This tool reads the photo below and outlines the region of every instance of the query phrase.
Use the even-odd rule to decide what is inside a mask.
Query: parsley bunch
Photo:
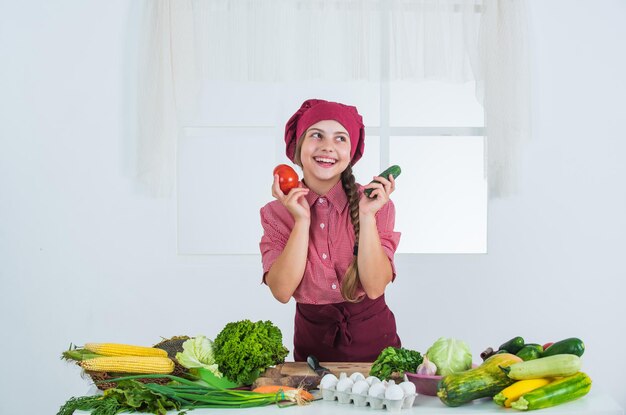
[[[422,363],[423,358],[419,352],[403,348],[387,347],[382,351],[373,364],[370,372],[370,376],[375,376],[382,380],[389,379],[394,372],[398,372],[402,377],[406,371],[415,373],[418,365]]]
[[[228,323],[215,339],[213,346],[215,361],[218,365],[219,370],[225,377],[234,382],[245,385],[250,385],[267,367],[283,362],[289,351],[282,345],[282,334],[279,328],[273,325],[271,321],[264,321],[252,322],[248,319],[236,322]]]

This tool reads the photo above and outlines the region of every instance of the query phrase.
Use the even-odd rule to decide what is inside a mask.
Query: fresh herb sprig
[[[77,410],[90,411],[92,415],[114,415],[120,412],[122,408],[114,398],[106,398],[102,396],[84,396],[82,397],[72,397],[61,407],[57,415],[72,415]]]

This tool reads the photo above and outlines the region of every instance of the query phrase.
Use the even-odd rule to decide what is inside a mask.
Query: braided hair
[[[342,185],[348,198],[350,216],[354,231],[355,237],[355,249],[352,260],[343,279],[341,289],[341,293],[346,301],[355,303],[362,300],[356,297],[356,291],[360,282],[358,269],[357,254],[360,228],[359,215],[359,195],[358,190],[352,170],[352,166],[348,164],[348,167],[342,172],[341,177]]]

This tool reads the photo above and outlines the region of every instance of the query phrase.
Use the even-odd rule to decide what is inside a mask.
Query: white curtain
[[[379,81],[383,75],[390,79],[419,81],[433,79],[455,82],[476,80],[476,97],[484,105],[486,134],[486,172],[488,176],[490,197],[503,197],[515,192],[518,174],[520,144],[529,137],[529,76],[527,42],[526,1],[522,0],[155,0],[147,2],[141,51],[139,106],[140,115],[139,178],[155,195],[168,195],[174,186],[177,126],[195,110],[202,80],[274,82],[300,80],[360,80]],[[389,73],[381,75],[381,55],[389,58]],[[388,53],[381,53],[382,39],[388,39]]]

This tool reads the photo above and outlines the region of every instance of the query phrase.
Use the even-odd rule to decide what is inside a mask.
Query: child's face
[[[351,145],[349,136],[347,131],[339,122],[332,120],[323,120],[313,125],[306,130],[301,149],[301,160],[304,173],[306,178],[310,181],[314,180],[324,182],[331,181],[334,183],[339,179],[341,174],[347,167],[350,161],[350,155]]]

